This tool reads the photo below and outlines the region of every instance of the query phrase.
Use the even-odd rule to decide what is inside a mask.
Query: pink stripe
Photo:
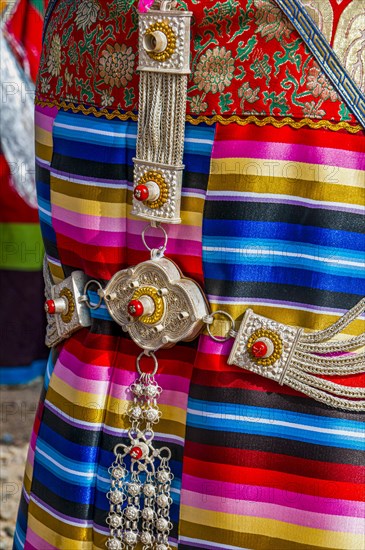
[[[64,377],[58,369],[66,368],[78,376],[88,380],[91,379],[94,381],[109,381],[113,375],[114,381],[121,386],[126,386],[131,384],[136,378],[136,372],[123,369],[117,369],[112,367],[100,366],[85,363],[81,361],[75,356],[63,348],[59,357],[55,367],[58,378]],[[156,379],[163,389],[169,390],[173,392],[188,393],[190,382],[189,378],[181,376],[165,374],[157,374]]]
[[[34,548],[40,550],[57,550],[57,547],[51,545],[42,538],[37,535],[29,526],[29,523],[28,525],[26,539],[27,541],[24,550],[29,550],[27,549]],[[28,545],[33,545],[31,546]]]
[[[84,229],[70,225],[54,218],[53,223],[54,231],[81,244],[112,248],[122,248],[125,243],[125,236],[124,232],[112,232]]]
[[[167,248],[167,254],[185,255],[192,256],[201,257],[202,253],[202,247],[201,242],[192,241],[187,239],[183,239],[183,243],[177,240],[174,240],[169,238]],[[128,234],[128,241],[127,245],[134,250],[145,250],[145,247],[141,238],[141,234],[137,235],[132,235]],[[163,241],[160,237],[151,237],[147,238],[148,246],[155,248],[159,247]]]
[[[199,341],[198,351],[201,353],[208,354],[224,356],[228,356],[230,352],[234,342],[233,337],[224,342],[220,343],[216,342],[206,335],[201,335]],[[221,318],[220,316],[216,318]]]
[[[363,534],[363,521],[359,518],[351,518],[343,516],[333,515],[326,515],[322,513],[317,513],[294,508],[288,506],[245,500],[232,499],[220,496],[209,496],[202,500],[202,494],[189,491],[182,491],[182,504],[196,508],[201,509],[232,514],[239,516],[248,516],[269,519],[306,527],[330,531],[346,532],[356,534]]]
[[[40,128],[50,133],[52,132],[53,125],[54,121],[54,117],[48,114],[48,115],[42,112],[37,112],[36,110],[35,115],[35,125]]]
[[[34,463],[35,449],[37,438],[35,435],[34,431],[31,436],[31,442],[28,449],[27,458],[26,462],[33,467]]]
[[[353,169],[360,170],[364,168],[364,154],[358,152],[339,150],[332,148],[324,148],[299,144],[290,144],[274,142],[246,141],[227,140],[215,142],[212,154],[212,158],[247,158],[277,160],[286,160],[294,162],[302,162],[312,164],[318,164],[336,166]]]
[[[199,494],[201,503],[213,496],[220,498],[223,502],[229,494],[237,501],[243,500],[260,503],[264,502],[287,507],[290,503],[298,509],[317,513],[363,518],[364,512],[364,503],[360,502],[334,499],[314,496],[276,489],[271,487],[267,487],[239,484],[211,480],[201,479],[184,473],[182,485],[183,486],[182,495],[187,491],[192,491]]]
[[[43,114],[52,118],[55,119],[56,116],[58,112],[58,108],[56,107],[51,107],[45,106],[43,107],[39,105],[36,105],[35,108],[35,112],[38,113],[43,113]]]
[[[129,383],[126,384],[128,385],[120,384],[116,381],[117,375],[113,377],[115,379],[110,382],[106,381],[103,382],[84,378],[77,375],[62,364],[61,361],[58,361],[62,368],[58,368],[56,375],[59,379],[71,386],[76,391],[97,394],[101,396],[105,396],[109,395],[117,399],[126,401],[130,401],[131,397],[129,389]],[[163,391],[159,399],[159,403],[165,405],[174,406],[185,410],[187,403],[187,393],[183,393],[180,391],[172,391],[167,389],[165,384],[163,386]],[[133,372],[132,382],[137,377]]]
[[[121,232],[126,232],[126,219],[121,216],[117,218],[98,216],[83,214],[69,210],[59,206],[52,205],[52,214],[53,220],[60,220],[74,226],[78,229],[83,229],[100,231]]]
[[[169,238],[170,239],[188,240],[201,242],[201,235],[202,233],[201,226],[196,226],[180,224],[172,224],[168,225],[164,225]],[[141,235],[141,233],[148,223],[145,221],[128,219],[128,233],[130,234]],[[153,230],[149,230],[147,236],[147,240],[150,235],[154,235]],[[162,234],[157,229],[155,234],[158,235]]]

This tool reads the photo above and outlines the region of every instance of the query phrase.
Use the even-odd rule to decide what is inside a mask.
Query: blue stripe
[[[94,462],[96,460],[98,452],[98,448],[94,446],[82,445],[70,441],[57,433],[48,426],[46,424],[46,411],[45,413],[45,418],[40,431],[37,444],[38,447],[38,442],[44,445],[52,446],[56,453],[61,453],[65,458],[65,460],[70,459],[70,460],[82,463]],[[95,426],[95,445],[99,436],[100,428],[99,426]],[[60,425],[65,425],[67,421],[60,420]],[[72,414],[72,410],[67,412]]]
[[[194,427],[209,430],[220,431],[223,423],[225,431],[240,433],[253,434],[273,438],[273,437],[304,442],[317,445],[323,445],[358,450],[365,450],[365,444],[364,440],[334,433],[315,432],[310,430],[301,430],[296,427],[284,426],[275,424],[274,422],[289,422],[286,418],[287,410],[283,416],[281,411],[277,411],[278,414],[270,418],[265,416],[266,410],[261,408],[252,416],[245,414],[245,409],[240,410],[240,406],[223,404],[216,404],[204,401],[197,401],[190,399],[189,404],[188,421],[188,425]],[[212,417],[208,415],[209,412],[220,415],[217,417]],[[250,416],[252,421],[245,420],[242,416]],[[235,418],[227,418],[228,415],[233,415]],[[202,412],[202,415],[195,414],[195,412]]]
[[[275,283],[286,285],[292,285],[331,291],[350,293],[357,295],[362,296],[364,283],[362,279],[354,277],[343,277],[301,269],[297,269],[289,267],[285,269],[281,267],[268,265],[269,266],[249,264],[223,264],[211,263],[207,261],[203,252],[205,278],[226,281],[228,285],[228,281]],[[249,270],[245,265],[250,265]]]
[[[310,244],[347,249],[346,248],[365,251],[365,242],[364,235],[360,233],[342,231],[311,226],[305,226],[297,224],[291,224],[279,222],[268,222],[237,220],[223,220],[211,219],[204,218],[204,239],[203,244],[206,244],[206,239],[211,236],[216,237],[224,235],[227,238],[240,236],[243,238],[249,238],[266,239],[269,234],[272,239],[276,239],[287,240],[289,235],[291,241],[311,243]]]
[[[94,502],[95,496],[95,486],[89,483],[88,487],[79,486],[81,484],[71,484],[64,480],[61,484],[58,475],[44,467],[39,461],[40,456],[35,452],[35,460],[33,476],[40,484],[46,487],[55,494],[64,499],[67,499],[73,502],[82,504],[87,503]]]
[[[273,238],[250,238],[218,236],[216,237],[206,237],[204,241],[204,247],[216,247],[217,254],[221,251],[225,254],[236,253],[230,251],[228,252],[224,249],[236,249],[237,253],[247,250],[258,250],[258,257],[260,257],[260,252],[280,251],[284,254],[304,254],[312,256],[319,260],[326,259],[357,261],[365,266],[365,258],[363,252],[353,249],[347,249],[316,245],[304,242],[295,242],[291,240],[280,240]]]

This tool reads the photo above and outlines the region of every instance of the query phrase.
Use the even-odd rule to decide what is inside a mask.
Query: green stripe
[[[44,252],[40,229],[38,224],[34,223],[0,223],[0,269],[27,271],[32,271],[41,270]]]

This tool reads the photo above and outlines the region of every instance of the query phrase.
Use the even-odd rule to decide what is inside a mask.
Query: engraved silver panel
[[[150,10],[148,13],[139,13],[139,64],[137,70],[142,71],[153,71],[177,74],[190,74],[189,62],[190,52],[190,23],[192,12],[175,10],[168,11]],[[163,23],[167,24],[175,36],[176,42],[175,41],[174,51],[170,57],[164,61],[158,61],[150,57],[144,47],[144,39],[148,30],[156,23]]]
[[[180,212],[181,195],[182,177],[182,173],[184,166],[179,167],[142,161],[137,159],[133,159],[134,163],[134,181],[136,186],[144,175],[151,171],[159,172],[162,176],[165,182],[168,192],[167,200],[157,208],[152,209],[147,203],[141,202],[133,198],[133,207],[131,213],[140,217],[150,220],[176,224],[181,223]]]
[[[295,347],[296,342],[302,331],[302,329],[285,325],[265,317],[256,314],[249,308],[244,316],[230,354],[228,360],[228,364],[233,364],[237,366],[248,370],[282,384],[285,373]],[[263,329],[274,333],[280,337],[282,346],[280,355],[276,361],[270,365],[261,365],[253,358],[248,349],[248,341],[253,334],[260,329]]]
[[[103,295],[111,317],[127,331],[139,347],[149,350],[172,347],[175,343],[182,340],[187,341],[194,339],[204,326],[203,318],[208,314],[209,310],[203,291],[195,281],[184,277],[176,265],[170,260],[166,258],[155,260],[150,260],[128,269],[118,272],[105,287]],[[128,317],[128,303],[132,300],[138,288],[151,288],[154,293],[158,292],[163,305],[163,312],[158,320],[151,324],[147,324],[139,319]]]
[[[43,268],[45,283],[45,295],[47,300],[52,299],[53,300],[62,297],[62,291],[68,291],[72,297],[72,314],[66,323],[61,314],[47,314],[47,330],[45,343],[48,347],[52,347],[56,345],[79,329],[91,325],[91,318],[89,309],[84,302],[79,303],[78,299],[83,295],[83,290],[87,280],[86,275],[81,271],[74,271],[71,275],[56,285],[52,285],[48,266],[45,260]]]

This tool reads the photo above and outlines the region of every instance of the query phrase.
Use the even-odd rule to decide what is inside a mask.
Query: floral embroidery
[[[177,9],[184,8],[193,12],[191,35],[191,73],[189,77],[187,115],[211,117],[217,115],[227,117],[231,115],[283,116],[300,119],[304,116],[308,118],[355,122],[353,115],[347,109],[336,91],[321,72],[316,62],[297,33],[273,0],[177,0]],[[112,110],[137,112],[138,107],[138,88],[139,76],[136,70],[138,23],[137,0],[58,0],[47,25],[37,87],[37,99],[65,101]]]
[[[104,90],[101,95],[101,106],[104,107],[108,107],[112,105],[114,101],[114,97],[110,95],[110,93],[105,90]]]
[[[115,46],[108,45],[106,50],[103,51],[99,63],[99,68],[100,74],[106,84],[118,87],[125,87],[130,80],[132,80],[133,74],[135,55],[133,52],[131,47],[127,48],[125,44],[120,45],[115,43]]]
[[[61,66],[61,42],[59,34],[55,34],[53,37],[49,54],[47,61],[47,65],[49,72],[52,76],[57,76],[60,74]]]
[[[207,109],[208,105],[204,100],[203,102],[203,97],[205,97],[205,93],[204,96],[193,96],[190,100],[190,108],[192,113],[194,113],[198,114],[205,111]]]
[[[276,38],[279,42],[284,37],[289,38],[294,29],[291,23],[285,16],[279,7],[270,0],[254,0],[254,3],[257,9],[255,16],[258,27],[258,32],[268,41]]]
[[[65,80],[67,84],[67,86],[71,87],[72,85],[73,78],[73,74],[70,73],[67,67],[66,66],[64,77],[65,75]]]
[[[75,19],[77,28],[82,28],[84,31],[89,28],[92,24],[96,22],[99,9],[100,11],[100,5],[96,1],[92,0],[83,0],[79,5],[77,9],[77,14]]]
[[[260,87],[256,87],[255,89],[251,88],[249,83],[247,82],[246,81],[238,91],[238,97],[242,98],[240,105],[243,110],[244,106],[244,102],[246,101],[250,103],[256,102],[259,98]]]
[[[216,93],[217,91],[222,92],[230,83],[233,77],[234,69],[234,59],[232,58],[231,51],[226,51],[225,47],[221,48],[217,47],[212,50],[208,50],[207,53],[202,56],[197,66],[194,76],[194,81],[198,86],[198,90],[203,90],[207,93],[209,92]]]
[[[312,95],[315,97],[319,97],[323,100],[329,99],[334,102],[338,100],[338,94],[330,83],[327,78],[321,71],[318,67],[313,67],[308,71],[307,82],[307,88],[312,91]]]

